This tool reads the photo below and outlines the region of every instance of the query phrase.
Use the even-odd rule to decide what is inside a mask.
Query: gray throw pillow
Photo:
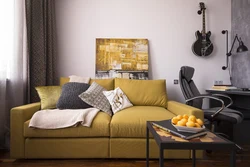
[[[93,107],[91,106],[80,99],[79,96],[80,94],[88,89],[90,85],[85,83],[82,83],[71,82],[64,84],[62,87],[62,91],[61,95],[58,100],[57,105],[56,105],[58,109],[83,109]]]
[[[105,112],[111,116],[112,116],[112,113],[110,104],[108,100],[102,92],[107,90],[95,82],[93,82],[87,90],[78,96],[82,99],[82,100],[88,104]]]

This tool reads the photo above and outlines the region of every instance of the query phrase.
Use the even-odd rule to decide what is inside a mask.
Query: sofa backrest
[[[70,78],[68,77],[61,77],[60,80],[60,86],[63,86],[64,84],[69,82]]]
[[[114,79],[90,79],[90,83],[91,85],[94,81],[95,82],[100,85],[104,87],[105,89],[109,90],[113,90],[114,88]]]
[[[90,82],[91,85],[94,81],[95,82],[100,85],[104,87],[105,89],[109,90],[113,90],[114,88],[114,79],[91,79]],[[60,86],[64,85],[65,83],[69,82],[69,78],[67,77],[61,77],[60,80]]]
[[[167,103],[166,80],[136,80],[124,79],[116,78],[114,79],[92,79],[90,80],[90,84],[94,82],[94,81],[108,90],[112,90],[115,88],[120,87],[122,90],[126,95],[132,104],[136,106],[155,106],[166,107]],[[68,77],[61,77],[60,80],[60,84],[61,86],[66,83],[70,81]]]
[[[115,81],[115,88],[120,87],[126,95],[132,104],[136,106],[155,106],[166,107],[167,103],[166,80],[136,80],[124,79],[116,78]]]

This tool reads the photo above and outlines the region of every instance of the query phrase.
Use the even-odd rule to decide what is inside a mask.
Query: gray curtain
[[[29,64],[29,83],[30,97],[28,97],[31,102],[35,102],[40,101],[37,93],[35,89],[36,86],[42,86],[53,85],[57,84],[57,79],[55,78],[56,52],[56,37],[55,14],[55,0],[26,0],[27,35],[28,39]]]

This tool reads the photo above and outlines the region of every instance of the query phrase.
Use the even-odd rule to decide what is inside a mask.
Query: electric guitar
[[[197,40],[193,43],[192,48],[193,53],[198,56],[209,56],[213,51],[213,45],[210,40],[211,33],[209,30],[206,34],[205,16],[205,9],[206,11],[205,4],[202,2],[200,2],[200,11],[199,9],[198,14],[202,14],[203,15],[202,20],[202,28],[203,26],[201,33],[200,31],[196,31],[196,38]]]

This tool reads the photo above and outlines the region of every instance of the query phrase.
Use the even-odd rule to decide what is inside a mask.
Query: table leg
[[[160,152],[159,163],[159,167],[164,167],[164,149],[162,149],[161,145],[160,147]]]
[[[196,165],[196,151],[194,150],[192,150],[192,166],[195,167]]]
[[[149,130],[147,126],[146,129],[146,167],[149,167]]]
[[[230,167],[235,167],[236,165],[236,159],[235,154],[235,150],[232,150],[231,154],[230,163]]]

